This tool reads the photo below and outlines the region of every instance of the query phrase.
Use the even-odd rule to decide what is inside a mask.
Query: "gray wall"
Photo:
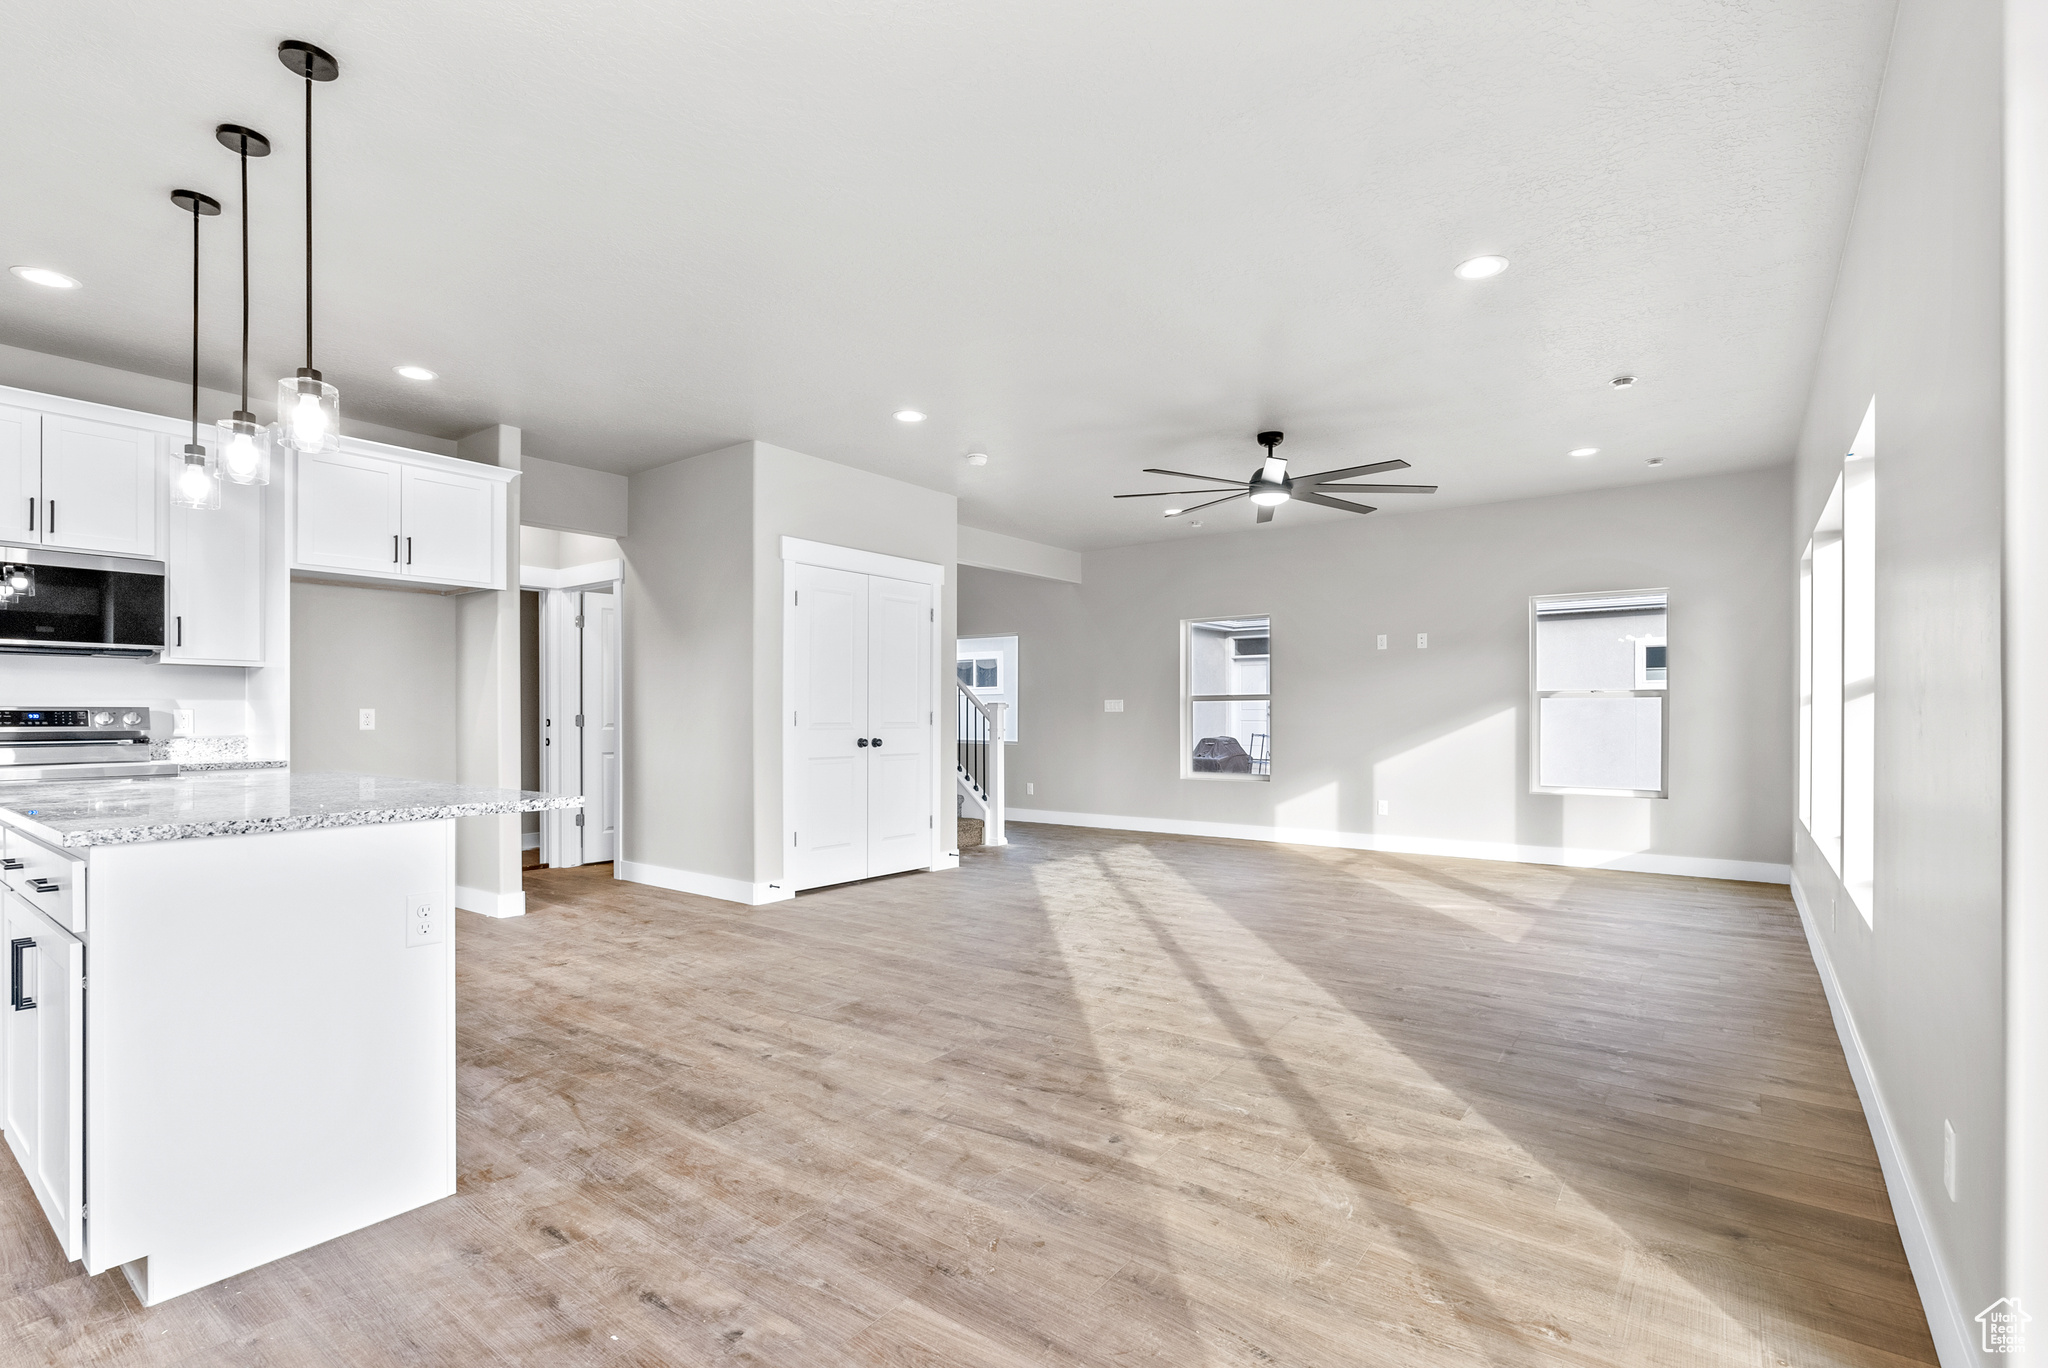
[[[1905,0],[1797,461],[1797,498],[1787,546],[1804,546],[1872,396],[1877,402],[1877,852],[1873,926],[1867,926],[1801,829],[1795,867],[1902,1147],[1912,1191],[1892,1197],[1919,1204],[1968,1317],[2006,1291],[2000,1267],[2002,1185],[2001,592],[2003,290],[2000,9],[1992,0]],[[1942,1187],[1943,1119],[1958,1133],[1959,1191],[1952,1203]]]
[[[522,482],[525,486],[527,519],[534,526],[612,537],[624,536],[628,529],[628,480],[625,476],[529,457],[522,460]]]
[[[292,764],[299,771],[337,770],[379,773],[450,782],[457,780],[457,607],[453,598],[432,594],[298,582],[292,585]],[[358,709],[377,709],[376,730],[358,730]]]
[[[1789,472],[1782,468],[1585,494],[1292,528],[1280,526],[1088,554],[1080,586],[963,567],[958,629],[968,635],[1018,633],[1026,733],[1010,753],[1009,802],[1018,809],[1364,834],[1492,847],[1596,849],[1782,865],[1789,857],[1792,726],[1792,557],[1781,532],[1789,512]],[[1662,800],[1535,795],[1528,792],[1528,600],[1533,594],[1668,588],[1672,706],[1671,798]],[[1186,618],[1271,614],[1273,625],[1273,782],[1179,778],[1179,623]],[[1126,711],[1105,714],[1102,700],[1119,698]]]
[[[753,657],[751,444],[743,444],[631,476],[635,533],[621,543],[625,565],[623,612],[624,734],[621,859],[748,882],[753,879]]]

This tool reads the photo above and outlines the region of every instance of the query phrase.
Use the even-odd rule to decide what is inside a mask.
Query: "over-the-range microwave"
[[[82,655],[140,658],[155,655],[164,649],[165,578],[162,562],[0,545],[0,585],[27,587],[0,596],[0,653]]]

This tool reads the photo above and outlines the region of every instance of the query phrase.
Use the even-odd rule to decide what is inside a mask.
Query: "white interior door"
[[[582,862],[609,862],[615,858],[619,775],[619,659],[620,625],[618,596],[610,591],[580,593],[581,641],[581,766],[583,786]]]
[[[9,544],[35,544],[41,542],[40,413],[12,407],[0,407],[0,541]]]
[[[931,652],[933,588],[927,584],[873,576],[868,579],[868,719],[869,723],[867,873],[870,877],[930,866],[934,822],[932,657]]]
[[[149,431],[67,416],[45,415],[42,425],[43,544],[84,550],[152,557],[157,555],[156,503],[157,435]]]
[[[792,671],[791,763],[785,768],[794,789],[785,802],[792,820],[790,882],[797,890],[850,881],[868,876],[869,577],[858,573],[798,564],[791,567]]]
[[[4,1010],[4,1124],[6,1140],[70,1260],[83,1257],[83,1118],[84,946],[17,895],[0,891],[5,933],[9,945],[10,1001]]]

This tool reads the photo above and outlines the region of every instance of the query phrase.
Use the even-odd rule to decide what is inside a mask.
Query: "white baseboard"
[[[1794,877],[1789,885],[1873,1139],[1903,1245],[1927,1318],[1942,1368],[1970,1368],[1980,1362],[1972,1317],[1960,1303],[1953,1283],[1935,1245],[1917,1186],[1856,1025],[1801,885]]]
[[[1791,877],[1790,865],[1708,857],[1416,837],[1304,828],[1119,816],[1012,808],[1006,814],[1006,823],[1037,823],[1153,833],[1250,840],[1407,854],[1431,855],[1752,882],[1787,884]]]
[[[753,906],[782,901],[794,896],[794,891],[781,883],[755,883],[634,861],[619,860],[614,863],[617,878],[670,890]]]
[[[456,908],[492,917],[505,918],[525,915],[525,896],[523,892],[494,893],[457,885],[455,892]]]
[[[522,833],[521,850],[537,850],[541,848],[541,832],[534,832]]]

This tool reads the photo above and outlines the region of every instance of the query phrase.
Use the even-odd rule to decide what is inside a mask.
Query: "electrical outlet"
[[[443,916],[440,900],[432,895],[414,894],[406,898],[406,942],[408,946],[422,946],[442,943],[443,938]]]
[[[1027,796],[1035,796],[1035,783],[1028,783],[1025,785]]]
[[[1104,712],[1109,713],[1120,713],[1124,711],[1124,700],[1118,699],[1105,699],[1104,704]]]
[[[1956,1135],[1950,1121],[1944,1120],[1943,1127],[1943,1181],[1946,1192],[1952,1202],[1956,1200],[1957,1190],[1957,1168]]]
[[[364,708],[359,710],[359,729],[367,731],[376,729],[376,713],[374,708]]]
[[[1382,650],[1388,649],[1388,636],[1385,634],[1378,634],[1376,640],[1377,649]]]
[[[1390,804],[1389,800],[1378,800],[1377,807],[1377,814],[1383,816],[1390,815]]]
[[[1428,649],[1428,637],[1427,633],[1417,633],[1416,642],[1417,649]]]
[[[177,709],[173,711],[174,727],[174,735],[191,735],[194,724],[194,714],[192,709]]]

